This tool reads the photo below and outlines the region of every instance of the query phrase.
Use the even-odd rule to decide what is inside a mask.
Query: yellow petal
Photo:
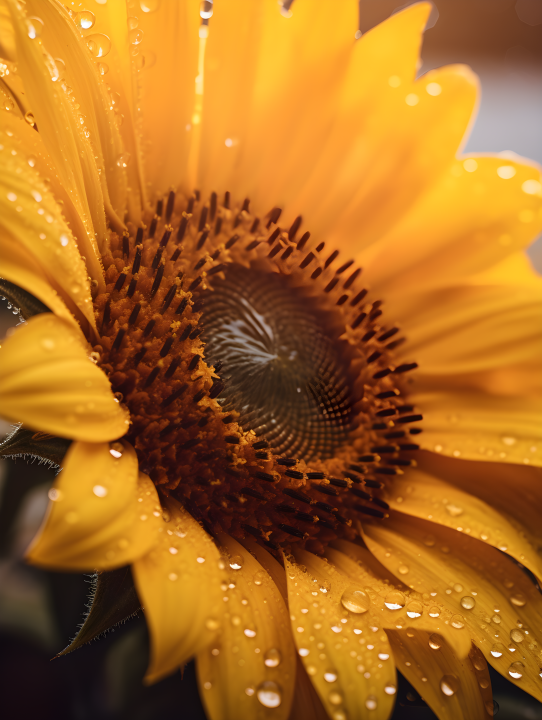
[[[539,319],[542,313],[542,279],[525,286],[518,277],[518,283],[462,284],[404,298],[400,313],[394,312],[394,320],[399,322],[408,338],[408,354],[415,357],[421,368],[416,375],[417,384],[429,383],[435,376],[493,371],[500,368],[542,358],[542,339],[540,335]]]
[[[135,46],[130,44],[132,38],[126,24],[126,17],[122,23],[120,7],[109,7],[110,3],[103,9],[109,13],[109,24],[114,51],[118,53],[119,68],[112,67],[112,71],[117,74],[119,87],[125,88],[124,96],[129,100],[133,74],[131,63],[137,64],[144,57],[144,64],[136,79],[140,87],[138,104],[142,109],[141,115],[135,119],[142,124],[137,129],[145,138],[145,174],[151,193],[163,193],[185,181],[191,134],[185,129],[192,121],[195,81],[197,73],[199,12],[200,0],[189,0],[184,2],[167,2],[155,3],[156,9],[136,13],[139,21],[137,29],[141,31],[143,40],[138,47],[140,54],[135,58],[130,57],[129,50]]]
[[[360,254],[358,259],[364,265],[367,279],[374,291],[385,296],[391,308],[399,306],[405,293],[449,285],[455,280],[482,271],[524,248],[535,238],[542,228],[542,198],[525,191],[534,181],[540,182],[540,169],[519,159],[511,160],[496,156],[479,156],[454,160],[448,169],[377,244]],[[515,175],[505,180],[498,175],[501,167],[511,167]]]
[[[375,719],[388,718],[392,711],[396,689],[395,669],[388,640],[381,624],[374,620],[370,612],[351,612],[340,600],[351,588],[351,581],[335,568],[316,556],[304,551],[296,551],[296,561],[303,563],[302,567],[285,557],[290,615],[294,639],[306,670],[330,717],[339,712],[351,720],[366,718],[369,710]],[[357,604],[347,606],[358,608],[359,602],[354,595]]]
[[[221,564],[219,551],[211,538],[191,515],[175,500],[168,498],[163,503],[165,524],[157,545],[145,556],[135,561],[132,567],[135,584],[144,609],[151,637],[151,660],[145,679],[146,683],[152,683],[171,673],[184,664],[212,641],[218,627],[217,614],[220,597]]]
[[[10,61],[15,61],[15,40],[11,23],[11,18],[8,6],[5,2],[0,2],[0,56]]]
[[[105,237],[106,229],[103,198],[93,150],[66,92],[62,89],[60,80],[53,81],[58,71],[51,56],[40,42],[29,36],[26,17],[14,1],[10,0],[10,7],[15,35],[18,71],[24,82],[25,93],[45,145],[60,177],[84,223],[91,241],[95,234],[100,245]]]
[[[87,271],[69,227],[64,219],[59,205],[34,168],[30,166],[19,145],[6,133],[1,132],[0,136],[5,149],[0,178],[0,227],[11,239],[8,245],[18,242],[34,258],[44,276],[48,277],[53,288],[77,314],[81,314],[91,326],[95,328],[95,323]],[[13,265],[14,255],[7,247],[6,252]],[[28,292],[33,292],[32,287],[27,287]]]
[[[518,529],[524,531],[527,539],[531,538],[531,543],[538,547],[542,544],[542,525],[540,521],[540,508],[542,504],[542,470],[536,467],[515,465],[493,462],[484,463],[454,459],[421,451],[420,456],[420,464],[423,470],[470,494],[474,494],[496,509]]]
[[[80,331],[54,315],[46,313],[34,317],[20,327],[4,342],[1,350],[0,401],[3,416],[14,422],[23,422],[27,427],[68,438],[91,442],[105,442],[116,439],[126,433],[129,423],[128,414],[114,399],[109,381],[106,376],[89,358],[85,341]]]
[[[334,5],[297,0],[290,17],[285,17],[274,0],[236,0],[226,3],[216,3],[210,26],[205,59],[202,135],[198,186],[208,191],[225,188],[249,195],[265,211],[269,208],[260,204],[280,201],[291,194],[280,185],[305,179],[308,168],[297,162],[297,149],[305,156],[307,145],[318,146],[318,139],[329,125],[341,79],[354,43],[358,9],[354,0],[348,0]],[[258,178],[265,177],[265,198],[258,186]]]
[[[364,526],[364,540],[375,557],[392,572],[397,574],[424,596],[424,613],[430,614],[433,606],[456,632],[468,635],[483,653],[487,661],[507,678],[515,680],[518,686],[538,699],[542,699],[542,691],[540,686],[538,649],[542,624],[542,603],[537,589],[525,573],[511,560],[489,545],[439,525],[397,513],[384,523]],[[515,679],[514,668],[519,670],[522,678]],[[399,567],[406,567],[408,572],[400,574]],[[512,666],[519,661],[522,666]]]
[[[63,466],[49,495],[52,501],[42,529],[28,551],[27,558],[32,563],[53,569],[86,571],[97,570],[108,570],[131,563],[149,550],[156,543],[162,522],[160,505],[155,487],[147,476],[139,472],[134,448],[127,442],[105,443],[74,442],[68,451]]]
[[[307,674],[300,657],[298,655],[296,670],[296,683],[290,718],[297,720],[329,720],[329,716],[326,711],[320,699]]]
[[[542,402],[539,398],[497,396],[474,391],[468,392],[454,391],[453,386],[448,390],[414,393],[408,399],[419,408],[423,415],[423,432],[419,437],[420,447],[450,456],[471,460],[484,460],[537,465],[542,465],[541,441],[542,437],[542,427],[540,420],[542,413]]]
[[[416,631],[391,631],[389,637],[396,663],[401,672],[428,704],[440,720],[482,720],[493,715],[493,704],[489,676],[485,660],[475,653],[461,661],[444,642],[426,632]]]
[[[422,599],[416,590],[412,590],[377,561],[366,548],[343,540],[334,541],[334,547],[326,549],[326,558],[351,580],[355,587],[364,589],[371,602],[370,611],[374,625],[379,624],[386,630],[401,628],[406,624],[417,630],[425,630],[439,633],[445,637],[450,646],[459,657],[464,657],[468,654],[471,643],[467,634],[454,632],[442,619],[431,618],[426,614],[422,614],[420,603]],[[390,593],[394,593],[397,589],[404,598],[404,608],[407,615],[405,619],[397,602],[390,602]],[[398,594],[399,598],[402,604],[403,600]]]
[[[535,547],[526,539],[524,529],[520,524],[517,528],[504,516],[488,504],[473,495],[424,472],[412,470],[407,475],[394,478],[393,490],[388,499],[390,507],[407,514],[434,522],[470,535],[487,543],[510,555],[527,567],[540,579],[542,575],[542,561]]]
[[[45,22],[41,39],[50,54],[54,57],[61,57],[65,65],[65,74],[63,78],[72,89],[77,102],[80,106],[79,111],[84,120],[84,126],[89,133],[94,150],[106,209],[109,219],[116,230],[121,230],[126,206],[127,181],[125,168],[120,160],[125,151],[119,131],[111,98],[90,54],[81,33],[61,5],[41,0],[28,0],[26,9],[30,15],[37,15]],[[96,34],[96,29],[92,28],[92,34]]]
[[[291,634],[287,607],[271,577],[244,547],[228,536],[220,536],[225,552],[223,556],[226,569],[221,573],[223,595],[227,602],[222,601],[220,615],[221,629],[215,641],[197,656],[198,683],[207,714],[211,720],[230,720],[267,717],[263,708],[269,708],[269,717],[285,720],[290,716],[296,673],[296,653]]]

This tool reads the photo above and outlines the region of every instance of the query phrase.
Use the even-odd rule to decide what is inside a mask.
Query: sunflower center
[[[348,432],[353,424],[352,395],[348,380],[348,357],[339,355],[338,332],[322,313],[318,314],[299,288],[293,287],[287,276],[243,267],[233,264],[225,270],[223,279],[218,279],[204,297],[203,322],[206,361],[216,368],[225,384],[219,403],[225,412],[238,412],[237,421],[245,431],[253,430],[257,437],[266,439],[273,452],[293,454],[306,460],[332,457],[339,446],[346,441]]]
[[[300,235],[301,216],[285,229],[278,224],[281,212],[277,207],[261,218],[251,214],[249,200],[235,206],[227,192],[221,205],[215,192],[205,202],[198,193],[183,199],[171,192],[145,223],[121,237],[113,233],[102,256],[107,289],[93,298],[100,337],[92,354],[109,377],[116,396],[130,410],[131,424],[127,437],[136,449],[141,470],[149,475],[163,495],[173,495],[212,532],[226,532],[242,541],[249,534],[273,549],[299,541],[318,553],[336,536],[355,536],[355,521],[361,517],[384,518],[388,507],[384,497],[394,477],[414,462],[408,455],[419,447],[413,442],[421,416],[402,398],[404,374],[417,364],[394,362],[394,350],[402,341],[396,327],[384,325],[382,303],[370,297],[352,260],[338,262],[339,251],[325,249],[325,242],[313,243],[308,232]]]

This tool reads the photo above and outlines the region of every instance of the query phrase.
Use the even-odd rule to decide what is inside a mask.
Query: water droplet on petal
[[[428,613],[430,617],[435,618],[439,617],[440,615],[440,608],[437,606],[433,606],[429,609]]]
[[[36,126],[35,125],[35,120],[34,115],[30,112],[26,112],[24,116],[25,121],[32,127]]]
[[[395,695],[397,691],[397,686],[392,683],[386,683],[384,687],[384,692],[388,695]]]
[[[74,20],[77,27],[82,30],[86,30],[91,29],[94,25],[96,20],[95,16],[92,12],[88,11],[80,11],[74,16]]]
[[[514,679],[519,679],[523,676],[524,666],[522,662],[516,661],[509,666],[508,672],[510,676]]]
[[[281,689],[277,683],[270,681],[263,681],[257,688],[256,694],[259,701],[264,707],[271,708],[275,708],[280,706],[282,698]]]
[[[128,34],[128,39],[129,43],[133,45],[137,45],[142,42],[144,33],[141,29],[131,29]]]
[[[365,592],[359,589],[353,588],[347,588],[343,593],[341,597],[341,603],[345,609],[356,614],[360,614],[368,611],[370,604],[369,598]]]
[[[410,618],[416,618],[421,616],[423,612],[423,606],[421,602],[417,601],[413,601],[408,604],[406,608],[407,616]]]
[[[116,162],[117,166],[125,168],[129,165],[131,158],[131,154],[127,152],[123,152],[118,158]]]
[[[254,576],[253,580],[255,585],[257,586],[261,586],[265,580],[266,574],[264,571],[257,571]]]
[[[457,517],[459,516],[464,512],[463,508],[460,507],[452,503],[449,503],[446,507],[446,511],[453,517]]]
[[[108,36],[104,34],[93,34],[86,37],[87,46],[91,54],[96,58],[105,57],[109,52],[111,48],[111,42]]]
[[[205,562],[205,558],[201,556],[198,556],[196,559],[196,560],[199,564],[203,564]]]
[[[409,568],[408,566],[403,564],[398,567],[398,573],[402,575],[404,575],[408,573],[409,572]]]
[[[93,488],[93,494],[98,497],[101,498],[105,497],[108,493],[108,489],[102,485],[95,485]]]
[[[512,629],[510,632],[510,640],[516,643],[519,643],[523,642],[524,638],[523,634],[520,630],[516,629]]]
[[[96,67],[99,73],[99,74],[103,76],[107,74],[109,70],[109,68],[108,64],[99,62],[101,63],[97,63]]]
[[[500,657],[503,655],[505,648],[503,644],[501,643],[494,643],[492,647],[490,652],[493,657]]]
[[[387,608],[391,610],[398,610],[402,609],[406,605],[406,601],[405,597],[403,593],[399,591],[392,591],[386,595],[384,603]]]
[[[243,567],[244,561],[243,557],[240,555],[235,555],[231,557],[229,564],[231,569],[235,570],[239,570]]]
[[[245,689],[245,694],[250,697],[254,695],[255,694],[255,690],[254,687],[250,686]]]
[[[34,16],[27,18],[27,29],[28,37],[32,39],[36,39],[40,37],[42,33],[44,25],[43,21],[39,17]]]
[[[110,444],[110,449],[109,451],[112,456],[117,459],[121,457],[124,451],[124,446],[119,442],[114,442]]]
[[[440,688],[443,694],[447,696],[452,696],[458,691],[459,687],[459,682],[457,678],[453,675],[444,675],[441,679],[440,684]]]
[[[442,646],[442,638],[438,635],[433,633],[429,636],[428,643],[430,648],[434,650],[439,650]]]
[[[282,659],[281,654],[279,650],[275,648],[270,648],[264,655],[264,663],[266,667],[273,667],[271,668],[277,667],[281,663]],[[299,653],[301,656],[301,649]]]
[[[299,648],[298,652],[301,657],[307,657],[310,652],[310,650],[306,648]]]
[[[365,705],[368,710],[375,710],[377,707],[377,698],[373,695],[369,695],[366,700]]]
[[[521,593],[517,593],[510,597],[510,601],[514,606],[519,607],[523,607],[526,603],[527,601],[525,596]]]
[[[156,11],[158,8],[161,0],[140,0],[139,4],[142,11],[147,13]]]
[[[212,631],[217,630],[220,626],[220,624],[216,619],[212,618],[208,618],[205,623],[205,627],[209,630]]]
[[[339,692],[333,691],[329,694],[328,699],[329,697],[329,702],[333,705],[340,705],[343,701],[343,697],[338,693]]]
[[[466,597],[461,598],[460,603],[463,608],[467,610],[469,610],[473,609],[476,603],[475,599],[473,597],[469,596],[464,596]]]
[[[51,338],[46,337],[41,339],[41,345],[44,349],[48,351],[52,351],[56,346],[56,345],[55,341]]]
[[[56,488],[51,488],[48,492],[48,496],[51,501],[56,502],[60,501],[61,500],[63,496],[62,491]]]
[[[517,441],[515,437],[511,436],[502,436],[501,439],[502,443],[508,446],[512,446],[516,444]]]
[[[325,682],[332,683],[337,681],[338,675],[337,671],[333,669],[329,669],[324,672],[323,678],[324,677]]]
[[[463,616],[459,614],[457,614],[452,616],[450,622],[451,626],[457,629],[459,629],[463,628],[465,624]]]

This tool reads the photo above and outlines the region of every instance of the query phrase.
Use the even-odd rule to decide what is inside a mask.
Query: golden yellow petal
[[[48,51],[54,58],[61,57],[65,65],[65,70],[61,78],[73,89],[73,96],[80,107],[78,111],[91,140],[100,178],[106,211],[110,222],[117,231],[122,229],[127,197],[127,186],[126,171],[120,158],[125,153],[114,110],[117,101],[116,96],[112,99],[90,53],[80,30],[60,4],[41,0],[28,0],[26,7],[29,15],[37,15],[45,22],[41,39]],[[95,34],[94,27],[91,34]]]
[[[26,122],[17,118],[11,113],[1,113],[0,118],[0,127],[10,139],[2,142],[14,143],[9,152],[16,152],[29,167],[33,167],[41,178],[45,182],[55,198],[58,204],[62,206],[62,215],[69,226],[75,239],[81,255],[85,257],[85,262],[88,273],[92,280],[98,283],[99,290],[105,288],[101,260],[96,252],[96,245],[94,239],[89,237],[81,218],[67,192],[60,181],[53,164],[45,148],[40,135]]]
[[[368,281],[375,292],[386,296],[386,301],[391,311],[399,307],[406,293],[450,285],[458,278],[481,272],[527,246],[542,229],[542,197],[529,191],[540,181],[540,168],[519,158],[512,160],[498,156],[477,156],[453,160],[447,170],[377,244],[360,254],[358,259],[365,267]],[[509,173],[506,180],[498,174]]]
[[[92,442],[105,442],[114,440],[125,434],[129,426],[128,412],[114,399],[108,378],[92,361],[82,333],[52,313],[36,315],[23,325],[18,327],[2,345],[0,373],[0,404],[3,416],[14,422],[22,422],[26,427],[77,440]]]
[[[296,562],[285,557],[290,615],[294,639],[306,670],[330,717],[342,716],[354,720],[366,719],[369,710],[375,719],[387,719],[392,711],[397,684],[391,649],[382,625],[370,612],[360,612],[366,601],[364,588],[354,587],[348,577],[327,562],[305,551],[296,550]],[[351,596],[352,590],[358,593]]]
[[[542,578],[542,561],[536,549],[525,537],[525,529],[521,526],[515,527],[505,516],[471,493],[462,491],[456,487],[422,471],[412,470],[407,475],[394,478],[393,490],[388,499],[390,507],[403,513],[431,521],[479,539],[508,554],[531,570],[538,578]]]
[[[390,572],[365,548],[344,540],[339,540],[333,543],[333,548],[326,549],[326,558],[349,578],[355,587],[364,589],[371,603],[370,611],[375,625],[380,624],[386,631],[404,628],[407,624],[414,629],[441,633],[459,657],[467,657],[471,643],[470,638],[464,633],[458,633],[445,624],[443,618],[432,618],[422,612],[420,602],[422,598],[417,591],[411,589]],[[389,602],[389,595],[397,590],[401,594],[391,598],[394,602]],[[405,618],[401,605],[404,601]]]
[[[9,9],[6,2],[2,1],[0,4],[0,57],[8,60],[12,62],[15,60],[15,40],[12,27]]]
[[[244,547],[228,536],[219,536],[224,550],[223,557],[225,568],[221,574],[223,598],[218,618],[221,626],[216,640],[197,655],[198,683],[207,714],[211,720],[234,720],[241,718],[275,717],[279,720],[286,720],[290,715],[296,675],[296,652],[291,634],[287,607],[271,577],[262,566]]]
[[[468,658],[460,660],[440,637],[421,631],[403,631],[390,631],[389,637],[397,667],[428,704],[440,720],[484,720],[493,714],[493,703],[489,675],[486,662],[481,654],[472,651]]]
[[[335,101],[354,41],[358,11],[355,0],[347,0],[338,4],[314,3],[309,0],[297,0],[289,18],[282,14],[280,6],[272,0],[237,0],[215,5],[206,48],[201,151],[198,185],[207,190],[228,188],[240,195],[247,194],[265,212],[268,208],[260,204],[282,201],[290,194],[281,184],[306,179],[306,147],[316,147],[335,107]],[[257,181],[265,176],[265,194]],[[302,152],[302,164],[298,163],[297,150]]]
[[[18,242],[41,269],[41,274],[48,278],[53,288],[79,317],[95,328],[95,323],[87,269],[69,227],[64,219],[59,205],[43,180],[28,162],[28,158],[17,143],[6,133],[0,131],[0,138],[4,146],[2,166],[0,170],[0,231],[7,235],[7,246]],[[15,255],[7,247],[5,252],[14,264]],[[29,292],[33,292],[32,287],[26,287]]]
[[[423,432],[419,437],[419,444],[425,449],[457,458],[527,464],[540,466],[542,462],[541,442],[542,438],[542,401],[538,398],[497,396],[474,391],[468,392],[457,390],[452,387],[448,390],[414,393],[408,397],[423,413]]]
[[[394,320],[399,322],[408,339],[408,357],[415,357],[421,368],[415,377],[417,385],[431,384],[432,379],[441,386],[445,375],[483,372],[542,358],[542,341],[539,322],[542,311],[542,278],[525,286],[519,278],[519,283],[463,284],[406,297],[399,315],[394,312]]]
[[[192,516],[175,500],[169,498],[163,501],[165,525],[156,546],[145,556],[135,561],[132,566],[135,585],[143,606],[151,637],[151,660],[145,679],[146,683],[152,683],[173,672],[208,645],[213,639],[219,626],[218,617],[220,598],[221,562],[219,552],[212,539]]]
[[[131,563],[149,550],[156,543],[163,520],[157,492],[148,476],[138,472],[137,458],[134,450],[128,442],[102,443],[73,442],[68,451],[61,471],[49,493],[51,501],[44,525],[28,551],[27,558],[32,563],[52,569],[77,571],[108,570]]]
[[[151,196],[155,193],[162,193],[186,181],[187,163],[192,133],[185,126],[191,125],[194,102],[195,78],[197,74],[199,12],[200,0],[188,0],[183,2],[167,2],[155,3],[156,9],[138,12],[138,29],[142,34],[142,42],[137,47],[139,55],[134,58],[127,52],[134,47],[125,18],[123,26],[119,14],[121,10],[105,7],[109,13],[114,49],[118,54],[121,68],[112,68],[120,76],[118,81],[125,88],[133,83],[133,66],[144,63],[137,77],[141,88],[137,103],[142,109],[141,118],[136,118],[141,124],[137,130],[145,139],[144,170]],[[191,191],[195,188],[184,188]]]
[[[26,15],[14,1],[10,0],[10,8],[16,41],[17,67],[24,84],[25,94],[45,145],[59,175],[82,219],[91,242],[95,236],[100,246],[106,234],[106,228],[103,198],[93,150],[66,92],[62,86],[54,60],[44,47],[28,28]]]
[[[527,575],[511,560],[494,548],[480,541],[437,524],[397,513],[384,523],[364,525],[364,540],[371,551],[382,564],[421,594],[424,600],[424,614],[437,613],[457,632],[468,635],[483,653],[487,661],[504,676],[538,699],[542,699],[539,674],[540,668],[539,651],[542,622],[542,603],[538,591]]]
[[[294,696],[290,716],[290,720],[329,720],[329,716],[326,711],[319,697],[308,676],[300,657],[298,655],[296,670],[296,680]]]
[[[477,496],[496,509],[518,529],[524,531],[528,540],[538,548],[542,543],[542,525],[540,521],[540,507],[542,507],[542,472],[540,468],[526,465],[522,466],[495,462],[482,463],[474,461],[468,461],[445,457],[432,453],[421,451],[419,455],[421,468],[427,472],[470,494]]]

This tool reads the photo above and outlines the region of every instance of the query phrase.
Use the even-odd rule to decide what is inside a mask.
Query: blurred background
[[[6,720],[37,718],[45,720],[205,720],[198,696],[193,665],[148,689],[140,684],[147,664],[148,638],[143,618],[132,619],[103,638],[66,657],[50,660],[70,642],[82,620],[90,588],[90,576],[41,571],[23,564],[22,555],[39,527],[47,504],[47,492],[56,473],[42,464],[0,460],[0,715]],[[420,74],[446,63],[468,63],[482,80],[482,99],[477,121],[466,148],[466,152],[514,152],[542,163],[542,0],[436,0],[425,36]],[[492,678],[498,720],[542,720],[542,706],[494,672]],[[414,690],[401,679],[394,720],[428,720],[436,717]],[[400,4],[397,0],[361,0],[360,27],[363,33],[409,3]],[[5,302],[0,302],[0,339],[18,321]],[[542,241],[538,241],[530,251],[534,264],[542,271]],[[11,428],[0,421],[0,440]],[[95,0],[88,0],[89,10]]]

